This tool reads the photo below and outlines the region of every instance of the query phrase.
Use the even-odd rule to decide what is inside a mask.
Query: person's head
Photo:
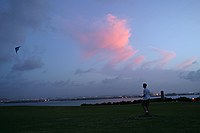
[[[147,87],[147,83],[143,83],[143,88],[146,88]]]

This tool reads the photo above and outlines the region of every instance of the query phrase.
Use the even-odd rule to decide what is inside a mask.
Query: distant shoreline
[[[24,99],[12,100],[4,98],[0,99],[0,103],[23,103],[40,102],[57,101],[69,101],[86,100],[94,100],[109,99],[128,98],[141,98],[141,96],[139,95],[127,96],[129,95],[123,95],[121,96],[101,96],[97,97],[99,96],[91,97],[85,97],[69,98],[46,98],[30,99]],[[199,95],[200,97],[200,93],[168,93],[164,95],[166,96],[164,97],[171,97],[176,96],[174,97],[186,96],[186,98],[189,94],[191,96],[194,95],[194,96]],[[151,95],[152,98],[157,98],[161,97],[161,95]]]
[[[24,100],[12,101],[2,102],[1,101],[0,106],[76,106],[93,105],[104,105],[121,104],[131,104],[140,103],[142,99],[139,97],[111,97],[107,98],[92,98],[74,99],[48,99],[30,100]],[[198,95],[175,95],[173,96],[165,96],[165,101],[175,101],[181,97],[184,97],[188,99],[188,101],[190,101],[195,98],[199,98],[200,96]],[[151,97],[151,101],[155,101],[157,98],[157,102],[159,102],[160,96],[155,96],[157,97]]]
[[[200,97],[194,98],[180,97],[175,99],[171,98],[163,98],[165,99],[160,98],[150,99],[150,102],[200,102]],[[113,102],[114,103],[109,102],[105,103],[102,103],[98,104],[100,103],[92,104],[81,104],[81,106],[92,106],[107,105],[122,105],[133,104],[137,104],[142,103],[142,100],[136,100],[134,101],[129,101]]]

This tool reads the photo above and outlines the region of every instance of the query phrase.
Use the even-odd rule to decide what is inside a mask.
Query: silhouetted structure
[[[164,92],[165,91],[161,91],[161,99],[165,99]]]

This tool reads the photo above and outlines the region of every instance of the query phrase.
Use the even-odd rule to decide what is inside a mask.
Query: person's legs
[[[149,111],[149,100],[145,100],[145,103],[146,113],[150,112]]]
[[[143,100],[142,102],[142,106],[144,110],[145,114],[148,110],[148,109],[147,105],[146,100]]]

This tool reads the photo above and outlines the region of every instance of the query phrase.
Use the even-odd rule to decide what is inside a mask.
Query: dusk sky
[[[30,98],[67,97],[92,96],[121,95],[136,95],[142,93],[142,83],[146,81],[152,93],[158,93],[163,90],[167,93],[200,92],[200,1],[198,0],[88,0],[0,0],[0,7],[0,98],[9,98],[13,99]],[[16,46],[21,46],[17,53],[14,51]]]

